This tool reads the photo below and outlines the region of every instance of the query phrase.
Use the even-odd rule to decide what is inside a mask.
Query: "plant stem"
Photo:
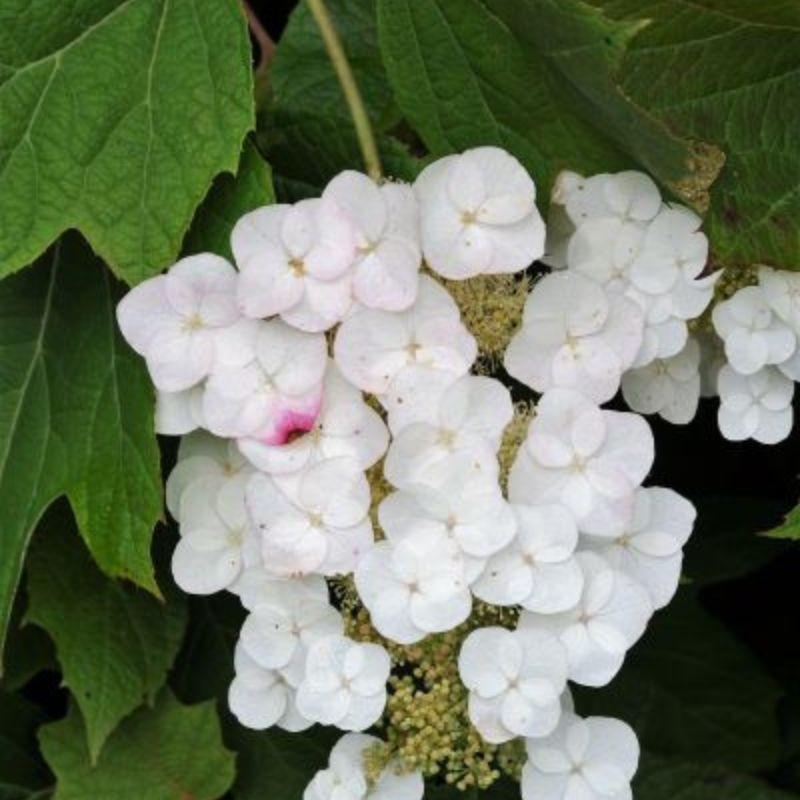
[[[259,47],[260,53],[260,58],[255,70],[257,75],[262,76],[266,71],[273,58],[275,46],[274,42],[267,31],[263,26],[247,0],[242,0],[242,4],[247,20],[249,28]]]
[[[335,70],[351,114],[366,170],[372,180],[378,180],[382,174],[380,160],[374,135],[364,103],[337,32],[323,0],[306,0],[321,33],[327,51]]]

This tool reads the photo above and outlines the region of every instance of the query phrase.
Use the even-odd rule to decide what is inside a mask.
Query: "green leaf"
[[[47,635],[41,628],[27,622],[24,617],[27,601],[26,593],[21,591],[17,594],[8,628],[8,636],[5,649],[2,679],[2,685],[6,690],[15,691],[23,686],[33,677],[41,671],[47,669],[58,669],[52,640]]]
[[[294,11],[278,45],[271,73],[272,99],[261,140],[276,172],[276,183],[283,198],[296,199],[317,194],[334,175],[345,169],[361,168],[362,159],[353,124],[338,81],[316,24],[306,4],[301,2]],[[419,170],[419,163],[389,131],[400,119],[386,76],[377,41],[376,0],[354,3],[347,0],[330,0],[326,4],[339,34],[374,128],[385,174],[398,179],[413,180]]]
[[[300,2],[293,12],[277,47],[270,75],[275,109],[294,115],[336,118],[351,122],[339,82],[323,42],[318,26],[305,2]],[[365,0],[355,3],[350,0],[326,0],[326,4],[344,48],[372,122],[378,130],[384,130],[387,123],[397,119],[397,111],[388,84],[379,49],[376,22],[376,0]]]
[[[697,501],[698,514],[694,532],[685,550],[684,575],[692,581],[701,584],[731,580],[760,568],[785,551],[785,543],[768,540],[754,533],[769,524],[769,520],[777,518],[780,506],[775,500],[739,495],[707,495]]]
[[[43,512],[57,496],[67,494],[80,530],[99,566],[108,574],[126,577],[156,592],[150,555],[151,531],[162,510],[162,493],[158,449],[153,430],[153,391],[142,361],[125,344],[118,332],[113,311],[121,290],[104,267],[75,236],[65,237],[31,269],[0,282],[0,500],[4,520],[0,531],[0,644],[4,636],[30,533]]]
[[[628,42],[640,28],[642,23],[613,22],[580,0],[501,0],[488,4],[480,0],[379,0],[378,13],[381,47],[388,74],[403,112],[435,157],[478,145],[495,144],[512,151],[528,168],[546,191],[554,175],[564,167],[592,173],[630,166],[632,159],[638,160],[665,183],[676,188],[696,175],[693,148],[628,100],[615,84],[615,73]]]
[[[345,124],[339,118],[310,116],[283,120],[279,128],[271,129],[265,139],[269,154],[276,171],[276,185],[280,199],[293,200],[318,195],[329,180],[342,170],[361,167],[361,153],[357,141]],[[421,161],[410,154],[403,144],[391,137],[379,136],[377,141],[384,174],[400,180],[413,181],[421,167]]]
[[[659,755],[680,757],[688,761],[746,771],[774,766],[779,750],[776,709],[781,690],[750,653],[717,621],[703,610],[684,587],[667,610],[656,614],[643,639],[628,656],[619,677],[601,691],[581,692],[577,704],[581,713],[606,714],[623,718],[633,726],[645,748]]]
[[[217,172],[236,168],[243,136],[253,123],[250,47],[244,17],[236,0],[55,0],[49,3],[9,0],[0,8],[0,120],[0,276],[13,272],[33,260],[67,228],[78,228],[119,276],[132,283],[154,274],[175,258],[194,211]]]
[[[800,269],[800,120],[786,110],[800,107],[800,5],[782,0],[728,0],[723,4],[713,0],[595,0],[613,15],[653,20],[631,43],[620,71],[623,90],[669,126],[685,135],[717,144],[726,152],[726,165],[714,188],[708,222],[714,255],[724,264],[767,263],[779,268]]]
[[[38,529],[28,556],[27,579],[29,598],[28,618],[46,630],[53,638],[65,685],[69,687],[83,715],[91,761],[95,762],[107,737],[127,715],[144,702],[153,703],[178,650],[186,623],[185,598],[176,592],[165,604],[135,587],[106,577],[96,568],[66,515],[48,514],[44,525]]]
[[[717,768],[657,757],[645,753],[633,786],[636,800],[791,800],[795,795],[780,791],[755,778],[739,774],[721,771]]]
[[[260,732],[248,730],[235,723],[230,738],[238,753],[237,779],[233,789],[233,796],[238,800],[295,800],[302,797],[304,789],[318,770],[326,767],[331,749],[342,733],[333,729],[316,727],[300,734],[287,733],[276,729]]]
[[[236,175],[221,175],[215,180],[211,190],[197,211],[183,245],[184,254],[212,252],[231,260],[230,234],[238,219],[246,213],[258,207],[274,203],[275,199],[271,168],[251,142],[246,142]]]
[[[775,539],[800,540],[800,505],[793,508],[786,516],[781,524],[765,533],[765,536]]]
[[[246,614],[237,598],[225,592],[209,597],[194,596],[189,598],[189,622],[185,637],[171,674],[170,685],[182,701],[193,702],[215,698],[225,698],[234,675],[233,662],[233,651]]]
[[[55,800],[198,800],[216,800],[228,790],[234,778],[234,755],[223,747],[218,719],[213,702],[184,707],[165,691],[160,695],[155,707],[142,709],[122,724],[110,737],[95,766],[91,766],[81,716],[73,706],[65,719],[41,729],[40,740],[45,757],[57,777]]]
[[[52,776],[41,758],[36,737],[36,731],[46,718],[40,709],[22,696],[0,691],[0,720],[4,723],[0,727],[0,800],[20,800],[39,795],[40,790],[52,783]]]

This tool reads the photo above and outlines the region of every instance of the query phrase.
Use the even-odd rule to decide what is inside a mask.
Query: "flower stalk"
[[[323,0],[307,0],[309,8],[320,30],[327,51],[339,81],[353,121],[366,171],[371,178],[376,181],[383,175],[374,133],[359,89],[337,31]]]

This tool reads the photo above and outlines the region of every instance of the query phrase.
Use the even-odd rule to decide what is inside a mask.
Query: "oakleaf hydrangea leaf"
[[[766,532],[766,536],[777,539],[800,540],[800,505],[792,509],[786,516],[781,524]]]
[[[781,693],[780,688],[755,659],[721,624],[699,607],[687,588],[680,591],[667,612],[655,616],[650,629],[639,645],[631,652],[619,676],[604,691],[581,693],[578,703],[590,713],[618,715],[634,727],[644,747],[656,753],[716,767],[744,770],[756,770],[772,766],[778,754],[776,705]]]
[[[157,444],[153,432],[153,391],[141,360],[128,348],[118,333],[113,311],[121,292],[113,277],[76,237],[65,237],[30,269],[0,282],[0,505],[4,511],[0,534],[0,637],[6,629],[30,533],[40,516],[56,497],[67,494],[81,533],[98,565],[109,575],[124,576],[153,591],[157,591],[150,556],[151,529],[162,512],[162,492]]]
[[[271,73],[272,100],[261,137],[276,174],[276,182],[280,195],[293,199],[314,195],[339,171],[361,165],[361,155],[352,121],[339,83],[315,21],[305,3],[300,2],[292,15],[277,47]],[[419,169],[418,161],[390,131],[400,118],[384,69],[378,44],[375,0],[354,3],[343,0],[330,0],[326,5],[342,41],[374,129],[384,173],[396,179],[413,180]]]
[[[95,766],[91,766],[81,717],[74,705],[66,718],[41,729],[39,738],[46,760],[56,774],[57,782],[54,800],[185,800],[216,800],[228,790],[234,778],[234,755],[223,746],[218,718],[213,701],[185,707],[166,691],[159,696],[155,707],[141,709],[111,735]]]
[[[786,110],[800,106],[800,6],[776,0],[752,3],[747,0],[731,0],[721,5],[713,0],[640,2],[632,0],[615,0],[601,3],[605,12],[617,16],[652,20],[629,45],[619,74],[623,90],[669,127],[689,137],[717,144],[726,154],[725,168],[713,188],[708,224],[713,253],[722,264],[766,263],[782,269],[800,269],[800,162],[796,156],[800,145],[800,120]]]
[[[487,4],[479,0],[424,0],[417,2],[379,0],[378,13],[381,49],[388,75],[402,110],[434,156],[489,143],[510,149],[545,187],[541,197],[546,198],[547,184],[562,167],[589,172],[611,171],[638,159],[665,182],[675,186],[690,173],[691,148],[622,95],[613,77],[627,43],[641,23],[613,22],[579,0],[532,0]]]
[[[253,123],[250,48],[244,16],[236,0],[62,0],[48,4],[12,0],[0,10],[0,49],[4,54],[0,82],[0,274],[8,274],[32,261],[67,228],[77,227],[119,276],[132,283],[155,273],[176,256],[193,213],[217,172],[236,169],[242,138]]]
[[[639,773],[633,785],[637,800],[674,800],[677,796],[683,800],[790,800],[796,796],[773,788],[764,782],[750,776],[725,772],[713,767],[707,767],[678,760],[659,757],[646,753],[643,758]]]
[[[230,235],[235,224],[241,216],[255,208],[275,202],[271,167],[263,158],[254,144],[246,142],[235,176],[224,174],[217,177],[209,193],[197,211],[183,245],[183,253],[188,254],[210,251],[231,260]]]
[[[164,603],[141,590],[105,576],[93,564],[85,547],[71,529],[73,525],[62,515],[48,514],[49,524],[40,526],[28,557],[27,578],[29,598],[28,619],[45,629],[54,639],[64,682],[70,689],[83,715],[91,760],[95,762],[107,737],[124,717],[144,702],[152,703],[163,683],[180,644],[186,620],[186,607],[181,594]]]
[[[231,732],[239,756],[237,778],[233,793],[237,800],[294,800],[301,797],[304,789],[317,770],[325,766],[331,748],[338,737],[335,729],[316,726],[308,731],[293,734],[274,729],[265,731],[252,731],[237,725]]]

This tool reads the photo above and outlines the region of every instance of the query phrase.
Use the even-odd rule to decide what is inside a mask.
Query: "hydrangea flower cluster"
[[[708,241],[699,229],[700,219],[691,210],[662,201],[657,188],[647,176],[634,172],[597,175],[587,178],[566,171],[560,175],[553,193],[545,263],[566,272],[553,274],[536,287],[543,303],[530,299],[523,327],[507,353],[508,372],[540,392],[551,386],[579,386],[598,402],[611,398],[619,386],[629,407],[642,414],[656,414],[674,424],[686,424],[694,418],[700,397],[719,396],[718,425],[724,437],[736,441],[750,438],[768,445],[784,440],[792,429],[794,382],[800,379],[800,278],[794,273],[763,266],[757,270],[755,282],[731,287],[719,280],[723,272],[707,272]],[[636,304],[643,317],[644,338],[637,352],[631,353],[636,324],[628,302]],[[593,371],[587,372],[585,354],[591,350]],[[707,313],[715,293],[717,301]]]
[[[212,254],[192,256],[130,291],[117,308],[122,333],[146,362],[157,391],[157,429],[183,436],[177,465],[167,481],[167,504],[181,531],[172,561],[175,581],[189,593],[233,592],[247,611],[235,652],[229,707],[244,726],[299,731],[317,723],[347,731],[305,791],[305,800],[418,800],[434,775],[462,789],[487,787],[505,772],[520,779],[523,800],[628,798],[640,751],[633,731],[623,721],[575,715],[567,682],[600,688],[614,677],[655,610],[669,602],[679,583],[682,553],[696,517],[692,504],[668,488],[642,486],[654,459],[653,436],[643,416],[601,408],[620,387],[632,408],[679,420],[692,415],[700,392],[699,346],[686,327],[711,301],[715,277],[701,277],[708,245],[690,211],[664,204],[651,180],[637,173],[559,179],[546,260],[561,269],[541,278],[518,309],[519,328],[504,353],[506,370],[540,395],[537,405],[516,404],[501,381],[478,372],[479,356],[498,343],[491,313],[462,315],[455,281],[501,287],[545,253],[545,227],[536,208],[534,182],[515,158],[499,148],[482,147],[433,162],[412,186],[375,182],[355,171],[339,174],[316,199],[258,209],[241,218],[231,234],[235,266]],[[767,322],[764,345],[748,345],[751,367],[763,350],[771,364],[788,349]]]
[[[720,398],[718,417],[720,430],[726,438],[736,441],[750,438],[765,444],[774,444],[787,438],[793,426],[793,408],[794,382],[800,379],[800,278],[795,274],[763,266],[757,271],[757,284],[740,287],[728,298],[715,306],[712,317],[714,330],[723,343],[724,358],[718,358],[716,368],[716,388]]]

